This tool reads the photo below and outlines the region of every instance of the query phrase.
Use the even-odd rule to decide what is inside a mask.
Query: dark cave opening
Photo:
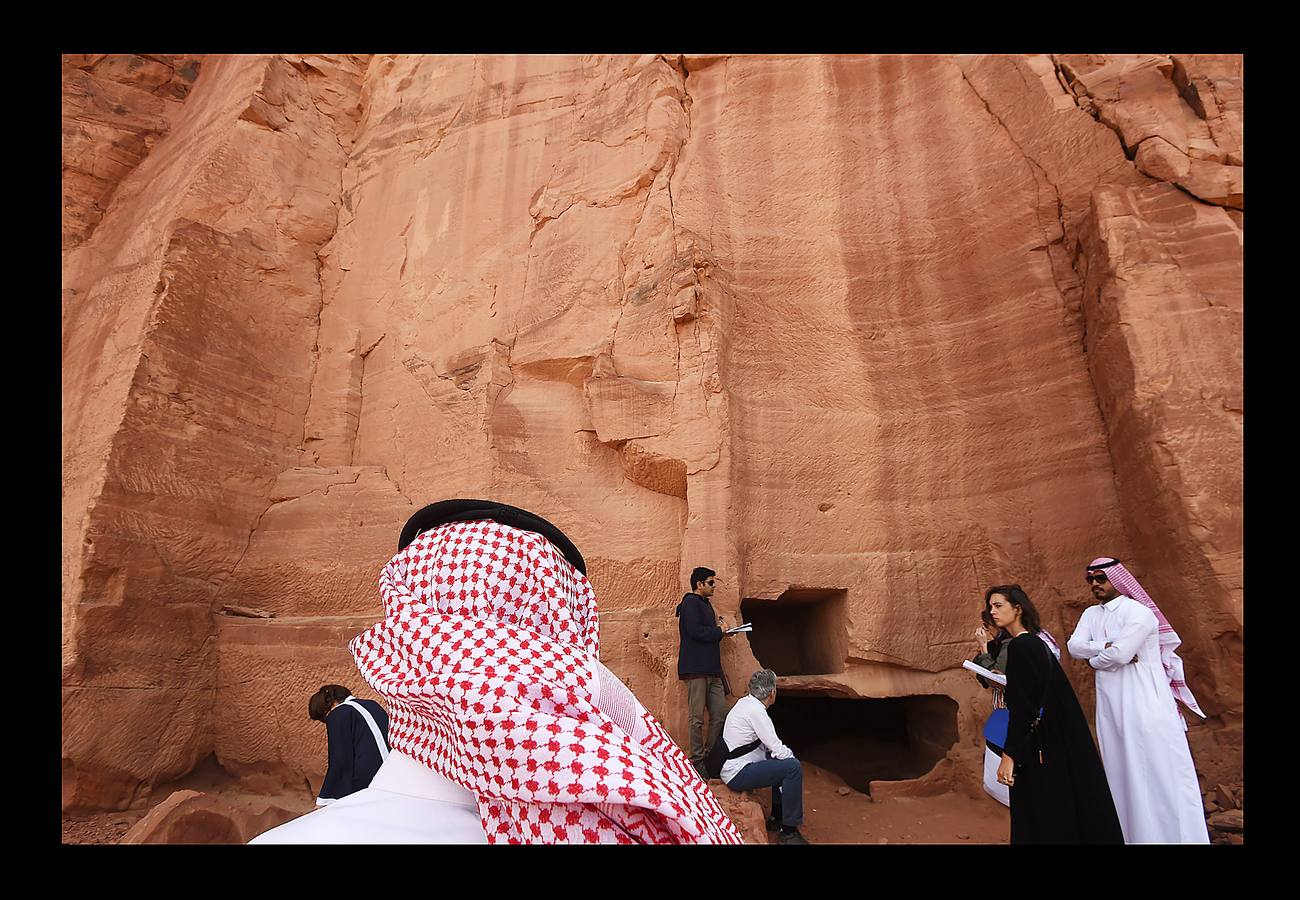
[[[744,598],[741,603],[742,618],[753,625],[753,631],[748,634],[751,649],[759,663],[780,676],[833,674],[844,670],[847,650],[847,636],[845,622],[845,602],[847,591],[839,589],[790,588],[775,600]]]
[[[794,751],[796,757],[836,774],[855,790],[868,794],[871,780],[906,780],[926,775],[958,740],[957,703],[945,695],[925,695],[872,699],[845,698],[778,690],[777,699],[769,712],[781,740]]]

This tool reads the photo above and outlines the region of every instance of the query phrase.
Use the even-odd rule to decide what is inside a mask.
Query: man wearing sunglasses
[[[1085,611],[1067,646],[1072,657],[1087,661],[1096,672],[1096,730],[1106,776],[1127,843],[1209,843],[1198,782],[1177,701],[1203,716],[1183,678],[1181,661],[1173,651],[1181,641],[1153,601],[1117,559],[1100,557],[1087,566],[1086,582],[1098,604]]]
[[[709,600],[716,588],[716,571],[705,567],[696,567],[691,574],[691,591],[685,594],[675,611],[679,624],[679,652],[678,669],[679,679],[687,682],[688,701],[689,759],[701,776],[707,780],[705,760],[707,750],[719,739],[727,714],[725,698],[726,690],[720,658],[720,643],[724,636],[724,620],[716,614]],[[704,738],[704,715],[707,707],[709,723],[707,743]]]

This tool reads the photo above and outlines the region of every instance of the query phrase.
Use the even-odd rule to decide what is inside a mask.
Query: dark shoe
[[[791,832],[780,832],[777,837],[777,844],[810,844],[797,829]]]
[[[780,826],[780,821],[775,817],[768,817],[765,822],[766,830],[770,832],[779,830]]]

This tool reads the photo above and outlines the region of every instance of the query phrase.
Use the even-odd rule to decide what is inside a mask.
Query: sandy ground
[[[147,809],[100,813],[78,816],[63,816],[61,826],[62,844],[104,844],[117,843],[135,823],[147,813]]]
[[[932,797],[900,798],[874,801],[867,795],[850,789],[834,774],[805,763],[805,821],[801,831],[812,844],[1005,844],[1009,833],[1009,811],[989,797],[952,793]],[[148,808],[62,817],[62,842],[66,844],[116,844],[149,810]],[[209,782],[186,786],[220,795],[234,803],[243,803],[267,798],[254,797],[233,786]],[[312,800],[303,796],[283,796],[276,799],[287,809],[311,810]],[[1213,832],[1214,843],[1243,843],[1242,836]],[[769,791],[761,791],[764,806],[768,803]],[[159,801],[168,795],[162,792]]]
[[[840,844],[1005,844],[1009,835],[1010,811],[985,795],[971,796],[959,791],[930,797],[872,799],[869,795],[850,788],[840,776],[804,760],[805,818],[801,831],[811,843]],[[237,780],[214,763],[204,763],[184,779],[156,790],[146,806],[136,809],[62,817],[62,842],[66,844],[116,844],[150,809],[177,789],[188,789],[216,795],[233,805],[264,809],[268,800],[287,810],[304,813],[314,808],[314,800],[306,784],[296,790],[286,785],[274,796],[250,793]],[[1244,844],[1244,835],[1211,829],[1213,843]],[[765,808],[769,805],[770,790],[755,791]],[[1240,802],[1242,786],[1236,783],[1230,787]]]
[[[955,793],[923,798],[898,798],[876,803],[867,795],[851,790],[844,796],[838,792],[847,786],[836,776],[809,764],[805,766],[805,822],[801,832],[812,843],[863,844],[944,843],[1004,843],[1009,833],[1009,811],[988,797],[974,798]],[[69,844],[98,844],[115,843],[148,812],[147,808],[123,811],[64,817],[62,821],[62,842]],[[236,789],[211,783],[186,786],[243,801],[251,798]],[[284,806],[310,808],[310,801],[286,797]],[[160,802],[167,796],[165,792],[156,799]]]
[[[862,844],[983,844],[1006,843],[1009,833],[1009,810],[987,796],[973,798],[963,793],[950,793],[932,797],[898,798],[875,802],[866,794],[851,790],[842,795],[847,786],[839,777],[815,766],[804,763],[805,811],[801,832],[811,843]]]

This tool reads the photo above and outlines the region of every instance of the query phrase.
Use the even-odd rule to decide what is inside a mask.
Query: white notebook
[[[1007,682],[1006,676],[978,665],[968,660],[963,662],[963,667],[973,672],[999,684],[1005,686]]]

